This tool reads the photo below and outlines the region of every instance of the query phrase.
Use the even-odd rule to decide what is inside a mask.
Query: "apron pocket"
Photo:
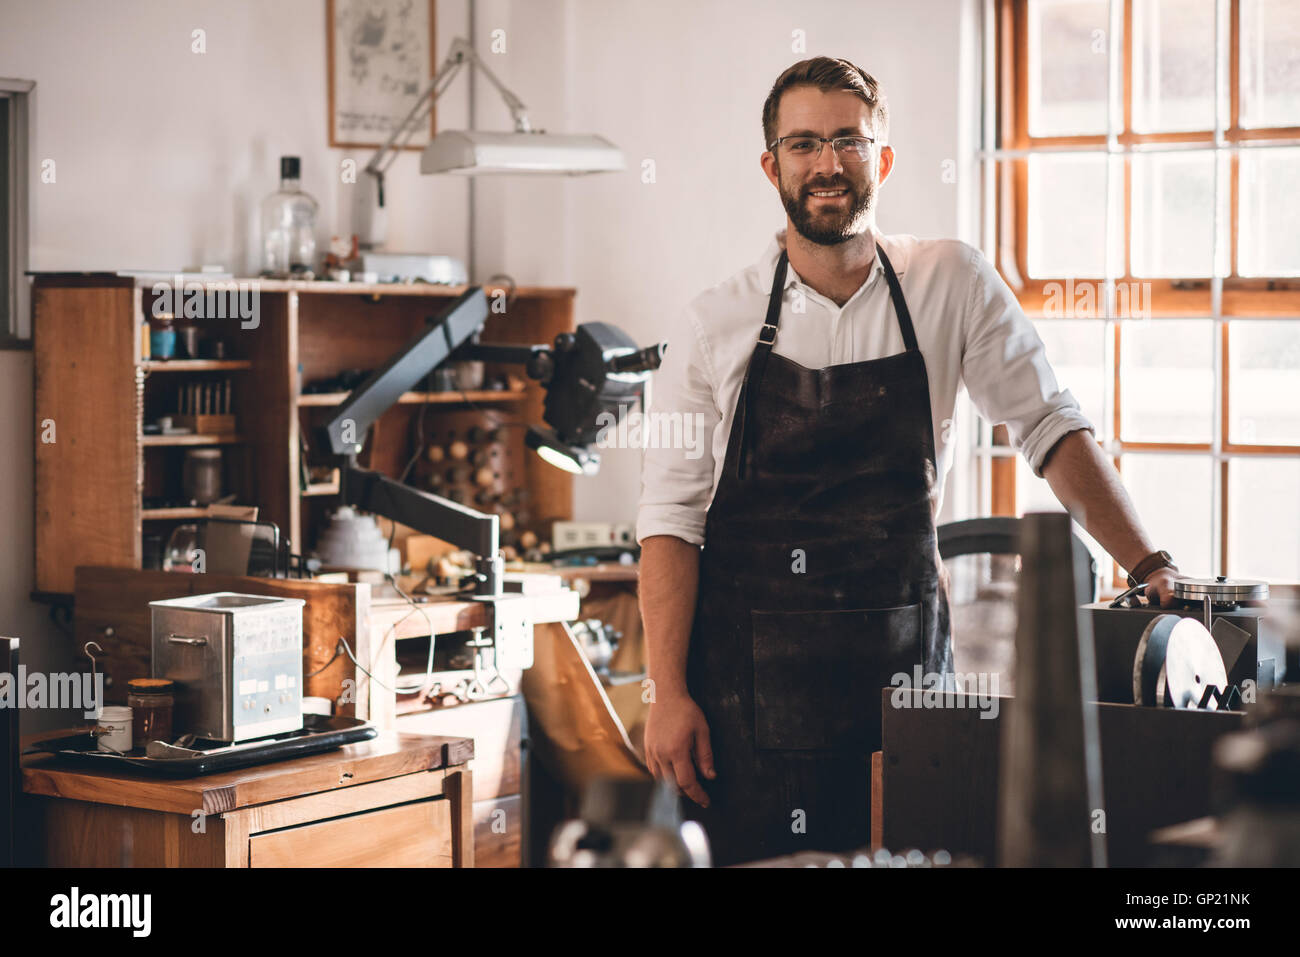
[[[881,688],[891,685],[891,676],[902,671],[911,676],[913,666],[922,661],[923,605],[919,603],[890,608],[799,612],[752,611],[755,743],[758,748],[773,750],[828,750],[866,753],[879,749],[882,705]]]

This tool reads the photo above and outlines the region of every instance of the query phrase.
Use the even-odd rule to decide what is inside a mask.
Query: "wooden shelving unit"
[[[197,320],[204,334],[222,338],[227,358],[219,360],[145,360],[141,355],[141,321],[153,312],[153,281],[110,273],[36,274],[33,287],[36,441],[36,591],[44,595],[71,594],[76,565],[141,568],[144,526],[165,538],[168,523],[194,519],[202,509],[142,507],[142,499],[178,499],[181,466],[187,449],[209,446],[223,449],[224,490],[240,504],[257,505],[261,519],[275,522],[296,551],[310,550],[329,512],[338,504],[336,484],[302,484],[303,464],[329,464],[314,430],[344,397],[343,393],[299,394],[303,385],[352,371],[378,368],[466,287],[246,280],[257,293],[257,323],[230,319]],[[542,422],[544,392],[530,380],[521,392],[478,390],[468,393],[408,393],[379,420],[366,442],[360,463],[396,478],[412,458],[415,426],[422,425],[429,440],[444,444],[476,425],[522,425]],[[549,535],[550,522],[572,516],[572,476],[546,465],[523,447],[525,428],[506,427],[491,463],[501,483],[527,491],[527,520],[515,527]],[[488,287],[490,300],[507,302],[505,311],[487,319],[483,342],[540,345],[574,329],[574,289],[524,286],[509,291]],[[230,378],[238,432],[227,434],[143,435],[143,423],[170,412],[171,395],[189,376]],[[417,486],[435,479],[423,463],[408,480]],[[489,380],[505,372],[524,377],[521,368],[487,365]],[[43,441],[46,419],[55,424],[56,442]],[[225,283],[211,283],[215,295],[230,287]],[[300,462],[304,442],[309,462]]]
[[[204,507],[175,507],[173,508],[145,508],[141,510],[142,519],[146,521],[159,521],[194,519],[205,517],[209,511]]]
[[[518,402],[526,399],[526,390],[512,391],[500,390],[480,391],[426,392],[406,392],[398,400],[398,404],[411,405],[429,404],[462,405]],[[348,393],[334,392],[332,393],[310,393],[299,395],[296,402],[299,407],[332,407],[340,405],[347,397]]]
[[[159,372],[188,373],[208,371],[241,371],[253,369],[251,360],[233,359],[209,360],[200,359],[196,360],[179,359],[155,360],[141,360],[140,365],[146,372]]]
[[[183,434],[142,434],[139,439],[142,446],[149,447],[196,446],[238,444],[246,441],[240,434],[223,435],[219,434],[185,433]]]

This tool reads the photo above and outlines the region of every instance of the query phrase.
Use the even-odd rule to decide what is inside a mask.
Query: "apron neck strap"
[[[757,349],[766,352],[770,351],[775,340],[780,318],[786,276],[788,269],[788,252],[783,248],[776,264],[766,317],[758,338]],[[876,248],[881,263],[906,351],[917,351],[918,345],[909,309],[902,292],[900,283],[888,257],[878,242]]]
[[[750,434],[752,426],[754,402],[762,380],[766,363],[775,342],[783,302],[785,281],[788,270],[788,253],[783,248],[776,263],[766,316],[757,341],[746,370],[737,409],[738,422],[733,424],[733,436],[738,435],[739,445],[736,456],[737,477],[742,480],[746,478],[748,470],[748,453],[751,446]]]
[[[760,330],[757,348],[770,352],[775,339],[783,304],[785,280],[788,272],[788,255],[786,250],[782,249],[777,261],[770,293],[768,307],[763,326]]]
[[[907,351],[916,351],[918,346],[909,310],[903,295],[899,281],[891,263],[880,244],[876,243],[876,248],[890,292],[891,299],[893,303],[900,331]]]

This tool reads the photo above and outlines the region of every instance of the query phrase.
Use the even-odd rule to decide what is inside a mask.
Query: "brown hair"
[[[763,113],[764,146],[768,148],[777,137],[777,113],[781,97],[790,88],[803,85],[816,86],[822,93],[834,90],[842,90],[854,93],[866,103],[871,110],[872,126],[878,143],[886,143],[888,136],[888,110],[886,100],[875,78],[846,59],[815,57],[797,63],[785,70],[776,80],[764,104]]]

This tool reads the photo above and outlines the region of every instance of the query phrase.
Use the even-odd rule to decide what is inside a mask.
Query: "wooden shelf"
[[[438,404],[501,403],[522,401],[526,394],[524,391],[483,390],[479,391],[417,392],[406,392],[398,399],[398,404]],[[304,394],[297,397],[298,407],[330,407],[340,405],[347,397],[349,393],[326,393]]]
[[[223,451],[223,488],[276,524],[286,539],[305,544],[315,541],[339,495],[327,474],[313,474],[303,489],[302,474],[322,450],[310,428],[342,409],[346,391],[298,396],[299,382],[324,382],[358,369],[378,369],[428,328],[428,320],[466,290],[465,286],[397,285],[213,278],[196,284],[213,294],[239,289],[260,293],[260,323],[241,330],[223,358],[168,358],[141,356],[141,318],[153,314],[157,276],[46,272],[34,277],[31,297],[42,331],[33,350],[36,408],[56,409],[61,439],[70,434],[77,441],[35,442],[36,569],[33,591],[48,595],[73,593],[76,567],[95,564],[139,569],[144,559],[141,531],[199,519],[197,513],[142,505],[184,502],[179,486],[180,459],[197,447]],[[400,475],[414,453],[412,430],[417,424],[444,447],[471,430],[501,429],[493,443],[495,493],[517,488],[528,493],[527,515],[519,523],[535,532],[572,515],[573,478],[528,453],[524,430],[509,426],[543,419],[546,393],[538,381],[524,380],[522,389],[430,392],[423,380],[400,398],[401,408],[382,418],[366,436],[366,466],[384,475]],[[502,290],[510,296],[508,315],[498,309],[484,318],[483,342],[528,347],[574,331],[574,289],[562,287],[503,288],[495,281],[483,287],[491,302]],[[232,378],[230,413],[237,423],[198,423],[195,432],[163,435],[145,431],[143,424],[170,413],[169,391],[189,380]],[[96,316],[96,335],[86,336],[85,315]],[[394,544],[401,548],[409,530],[398,527]]]
[[[140,437],[141,445],[147,447],[193,446],[227,444],[240,444],[246,440],[239,434],[218,434],[190,433],[173,435],[155,435],[147,434]]]
[[[247,359],[193,360],[181,359],[183,360],[143,360],[139,366],[147,372],[193,372],[216,371],[235,371],[252,370],[252,361]]]
[[[141,516],[143,520],[167,520],[193,518],[205,518],[209,516],[209,510],[205,507],[172,507],[168,508],[142,508]]]

